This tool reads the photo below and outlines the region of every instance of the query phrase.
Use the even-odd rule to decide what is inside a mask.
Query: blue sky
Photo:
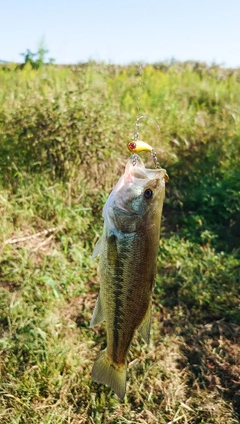
[[[49,52],[49,56],[55,59],[57,63],[76,63],[86,61],[90,59],[114,63],[127,63],[135,61],[156,62],[174,58],[178,60],[200,60],[209,63],[215,62],[226,66],[235,67],[240,66],[240,0],[62,0],[0,0],[0,59],[11,61],[22,61],[21,52],[25,52],[27,48],[35,52],[43,36]]]

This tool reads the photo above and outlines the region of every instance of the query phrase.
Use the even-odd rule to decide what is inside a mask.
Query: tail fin
[[[107,357],[106,349],[100,353],[93,366],[92,373],[92,379],[98,383],[109,385],[121,400],[124,398],[126,389],[126,365],[118,366],[118,367],[110,362]]]

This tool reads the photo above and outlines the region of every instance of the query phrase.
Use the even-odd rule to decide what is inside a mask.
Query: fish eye
[[[144,193],[144,197],[147,199],[150,199],[153,195],[153,191],[150,189],[146,189]]]

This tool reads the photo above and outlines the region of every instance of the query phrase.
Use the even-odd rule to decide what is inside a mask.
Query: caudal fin
[[[124,398],[126,390],[126,365],[118,366],[111,363],[108,359],[106,353],[106,349],[100,353],[93,366],[92,373],[92,379],[98,383],[109,385],[121,400]]]

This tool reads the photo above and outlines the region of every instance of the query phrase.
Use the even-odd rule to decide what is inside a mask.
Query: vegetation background
[[[240,184],[240,71],[196,63],[178,63],[145,65],[140,78],[139,65],[125,67],[92,63],[76,66],[44,65],[41,56],[34,58],[28,50],[24,66],[6,65],[0,68],[0,358],[0,421],[5,424],[110,423],[223,423],[240,423]],[[166,190],[152,321],[151,342],[148,347],[136,336],[129,355],[127,394],[123,402],[119,401],[110,388],[94,383],[90,376],[92,365],[98,353],[105,345],[104,325],[90,330],[89,324],[99,286],[96,261],[90,260],[93,247],[103,229],[102,208],[112,187],[123,172],[128,153],[125,145],[132,139],[136,114],[147,114],[160,124],[160,133],[150,120],[141,123],[140,136],[155,147],[162,167],[166,168],[170,177]],[[152,166],[150,155],[142,154],[144,161]]]

